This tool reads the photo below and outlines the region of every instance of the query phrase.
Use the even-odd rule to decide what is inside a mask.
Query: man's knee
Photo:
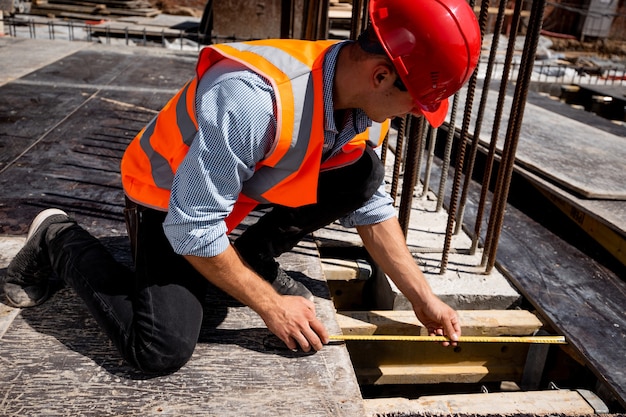
[[[138,350],[131,360],[133,366],[143,372],[153,374],[169,374],[177,371],[187,363],[191,357],[195,348],[195,343],[179,343],[170,345],[156,344],[151,344]]]

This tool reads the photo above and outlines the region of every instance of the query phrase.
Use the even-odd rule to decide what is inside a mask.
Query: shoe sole
[[[57,215],[61,215],[68,216],[67,213],[59,209],[51,208],[52,209],[47,209],[39,213],[33,220],[30,226],[27,236],[26,241],[27,241],[36,233],[39,228],[45,221],[47,219],[52,216]]]

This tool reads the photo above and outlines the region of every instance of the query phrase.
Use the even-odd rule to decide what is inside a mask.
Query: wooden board
[[[417,319],[413,311],[403,310],[379,310],[375,311],[337,311],[337,321],[344,334],[365,335],[379,334],[384,335],[428,335],[427,331]],[[516,336],[531,335],[542,327],[542,322],[531,312],[524,310],[459,310],[458,312],[464,336],[497,336],[512,335]]]
[[[366,385],[456,383],[473,383],[508,380],[519,381],[522,376],[528,346],[496,343],[482,344],[461,344],[457,347],[443,348],[435,343],[421,343],[405,341],[349,341],[347,344],[359,382]],[[392,310],[378,310],[376,311],[341,311],[337,313],[337,321],[344,335],[427,335],[427,331],[417,319],[412,311]],[[523,310],[484,311],[472,310],[458,310],[464,336],[471,336],[531,335],[543,325],[534,314]]]
[[[392,410],[401,415],[536,415],[592,415],[596,413],[607,413],[607,408],[601,406],[596,409],[590,405],[587,399],[590,393],[573,390],[553,390],[549,391],[517,392],[484,393],[478,394],[434,395],[427,395],[414,400],[399,398],[377,399],[366,399],[366,409],[372,414],[381,413],[387,413]]]
[[[529,346],[524,344],[480,343],[468,343],[453,347],[443,347],[437,343],[427,342],[384,341],[350,341],[346,342],[359,383],[365,385],[456,383],[478,383],[492,381],[521,381]]]
[[[576,226],[564,220],[560,210],[548,206],[536,196],[531,197],[550,229],[508,204],[497,253],[497,266],[536,309],[549,325],[559,330],[567,339],[571,348],[612,392],[622,406],[626,408],[626,358],[623,354],[623,347],[626,342],[626,283],[622,272],[625,268],[613,265],[613,270],[591,258],[599,255],[590,248],[588,254],[562,238],[578,237],[582,245],[583,239],[577,236]],[[472,228],[479,188],[472,182],[465,220],[468,228]],[[518,191],[513,187],[512,193]]]
[[[471,383],[491,381],[520,380],[529,346],[522,346],[510,344],[461,344],[455,348],[443,348],[437,344],[402,341],[369,341],[355,342],[349,341],[348,346],[360,383],[381,385],[392,384]],[[344,335],[427,335],[427,331],[419,322],[412,311],[392,310],[379,310],[375,311],[341,311],[337,313],[337,320]],[[523,310],[482,311],[476,310],[458,310],[464,336],[531,335],[543,325],[534,314]]]
[[[565,188],[576,194],[586,198],[617,200],[626,200],[626,149],[623,138],[545,109],[527,102],[516,157],[516,163],[528,170]],[[498,136],[498,148],[502,149],[507,128],[509,111],[511,104],[511,96],[507,96],[504,106],[505,110]],[[487,117],[482,126],[481,133],[481,141],[488,144],[491,140],[492,126]],[[486,108],[486,114],[495,114],[495,107],[498,93],[490,90]],[[463,112],[459,110],[456,121],[458,129],[462,124]],[[475,111],[471,124],[470,133],[474,130]],[[478,103],[480,98],[476,98],[473,103]]]
[[[577,249],[565,244],[547,230],[524,219],[520,213],[510,210],[507,214],[507,226],[503,232],[497,257],[498,261],[512,281],[555,327],[561,329],[566,337],[588,362],[591,369],[615,391],[621,403],[626,405],[626,358],[623,354],[623,347],[626,342],[626,315],[624,307],[626,298],[626,283],[610,271],[588,258]]]

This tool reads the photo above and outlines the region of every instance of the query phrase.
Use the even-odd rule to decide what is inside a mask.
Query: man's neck
[[[350,43],[341,48],[338,54],[337,59],[333,84],[333,104],[335,112],[351,108],[349,94],[348,94],[354,81],[350,76],[349,72],[352,66],[350,57],[351,49],[355,47],[355,43]],[[335,122],[339,125],[337,117]]]

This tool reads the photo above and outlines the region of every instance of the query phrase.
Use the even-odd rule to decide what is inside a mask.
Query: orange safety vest
[[[294,207],[315,203],[317,198],[317,183],[320,170],[337,168],[354,162],[361,156],[371,135],[373,147],[381,144],[389,128],[389,122],[374,125],[348,142],[339,154],[321,164],[321,158],[324,139],[324,115],[322,67],[325,54],[332,41],[263,40],[257,41],[214,45],[203,49],[199,56],[195,77],[182,88],[147,126],[141,130],[128,147],[121,161],[122,184],[126,195],[137,203],[160,210],[167,210],[175,172],[187,153],[198,129],[195,113],[195,95],[198,81],[211,66],[223,59],[230,59],[244,65],[267,79],[275,90],[277,129],[273,148],[265,158],[257,163],[254,175],[243,184],[242,190],[226,222],[229,232],[240,223],[258,203],[271,203]]]

